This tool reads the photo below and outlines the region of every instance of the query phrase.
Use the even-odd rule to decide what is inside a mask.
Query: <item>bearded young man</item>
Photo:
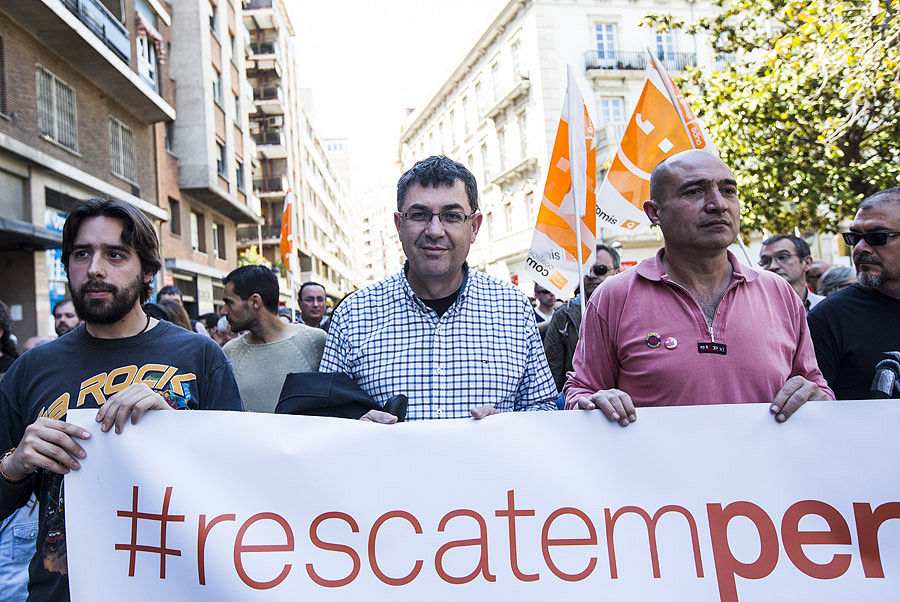
[[[99,408],[96,418],[103,432],[121,433],[128,418],[135,425],[146,410],[205,409],[243,410],[232,370],[220,348],[210,339],[146,316],[140,306],[151,295],[150,283],[160,266],[156,233],[148,219],[134,207],[120,200],[91,199],[78,206],[65,221],[62,239],[62,257],[75,310],[84,323],[65,336],[34,349],[14,365],[0,384],[0,449],[6,452],[0,462],[0,520],[26,503],[32,491],[36,492],[40,505],[37,548],[29,569],[29,600],[69,600],[62,482],[64,474],[80,468],[87,455],[80,442],[90,437],[87,432],[64,421],[69,407]]]

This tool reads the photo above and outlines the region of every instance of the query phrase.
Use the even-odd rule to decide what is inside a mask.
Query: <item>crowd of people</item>
[[[636,422],[639,407],[764,402],[777,423],[788,420],[806,401],[900,396],[900,188],[885,189],[864,199],[843,239],[851,249],[856,272],[814,261],[805,240],[785,233],[764,240],[757,270],[742,264],[728,250],[738,237],[740,209],[736,176],[719,158],[699,150],[671,155],[652,171],[646,216],[663,233],[664,245],[656,255],[624,271],[616,248],[601,244],[575,298],[560,303],[549,290],[535,285],[535,306],[513,285],[470,268],[466,257],[482,226],[475,178],[464,166],[443,156],[423,159],[399,179],[394,220],[407,261],[400,272],[348,296],[328,314],[325,288],[308,282],[299,290],[299,317],[279,306],[276,274],[264,266],[243,266],[226,275],[221,313],[188,318],[179,290],[165,286],[151,303],[151,282],[161,266],[155,229],[139,210],[119,200],[90,199],[71,212],[62,231],[62,256],[72,296],[52,308],[58,339],[37,343],[21,356],[11,341],[8,309],[0,302],[0,468],[0,555],[12,526],[31,525],[30,571],[0,564],[0,586],[10,599],[24,599],[26,580],[32,600],[68,600],[62,476],[90,461],[82,444],[90,435],[64,420],[68,407],[97,408],[102,431],[121,433],[148,411],[181,410],[275,411],[289,373],[343,374],[375,403],[360,419],[389,425],[401,419],[483,418],[499,412],[568,409],[597,410],[624,427]],[[407,400],[403,413],[392,409],[399,393]]]

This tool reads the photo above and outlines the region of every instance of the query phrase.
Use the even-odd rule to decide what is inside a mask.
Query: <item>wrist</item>
[[[20,484],[25,481],[29,474],[30,473],[19,474],[10,466],[13,462],[12,457],[17,447],[13,447],[6,452],[0,459],[0,478],[10,484]]]

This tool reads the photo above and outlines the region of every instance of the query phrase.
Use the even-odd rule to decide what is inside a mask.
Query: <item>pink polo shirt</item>
[[[574,397],[616,387],[630,395],[636,407],[733,403],[770,402],[788,379],[798,374],[817,384],[829,397],[834,397],[817,365],[803,305],[788,283],[780,276],[743,267],[729,251],[728,258],[733,268],[732,280],[717,309],[711,330],[698,304],[685,289],[670,280],[661,264],[664,248],[655,257],[642,261],[637,267],[605,280],[588,302],[573,361],[564,390],[567,408],[577,407]]]

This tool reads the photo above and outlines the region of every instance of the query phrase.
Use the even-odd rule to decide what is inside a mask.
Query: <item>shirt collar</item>
[[[662,262],[665,251],[663,246],[654,257],[646,259],[636,266],[637,273],[646,279],[653,281],[660,281],[666,272]],[[733,271],[732,281],[752,282],[756,280],[758,276],[758,272],[741,264],[733,253],[727,250],[727,256]]]
[[[407,275],[409,267],[409,263],[407,259],[404,265],[400,280],[403,293],[413,306],[413,307],[424,313],[434,311],[423,303],[423,302],[413,290],[408,280]],[[447,313],[453,312],[463,301],[467,297],[472,279],[469,277],[470,273],[468,263],[464,262],[462,266],[463,274],[463,281],[461,287],[460,293],[455,303],[449,308]]]

